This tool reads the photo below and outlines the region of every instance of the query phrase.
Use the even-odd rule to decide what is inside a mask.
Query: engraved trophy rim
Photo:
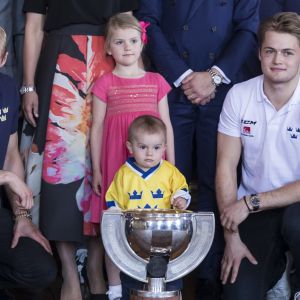
[[[190,210],[170,209],[143,209],[137,208],[139,209],[131,209],[121,210],[121,212],[125,214],[125,215],[130,214],[145,216],[161,216],[159,215],[166,216],[178,216],[180,213],[181,217],[183,215],[189,216],[194,213],[194,212]]]

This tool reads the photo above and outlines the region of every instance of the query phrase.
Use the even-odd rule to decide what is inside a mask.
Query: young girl
[[[131,15],[122,13],[112,17],[108,23],[106,38],[106,52],[114,58],[116,65],[113,71],[104,75],[98,79],[93,88],[93,119],[91,133],[91,146],[93,173],[93,189],[95,193],[91,201],[91,215],[92,222],[99,222],[101,210],[106,209],[105,194],[116,172],[125,161],[129,155],[125,145],[127,138],[127,130],[132,121],[137,117],[145,114],[160,117],[167,126],[167,159],[174,164],[174,149],[173,132],[169,116],[167,94],[170,90],[170,86],[159,74],[146,72],[140,67],[140,57],[146,37],[145,28]],[[110,278],[110,267],[107,268],[110,285],[120,285],[120,278]]]

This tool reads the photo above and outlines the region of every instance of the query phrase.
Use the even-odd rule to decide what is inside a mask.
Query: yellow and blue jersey
[[[117,172],[106,194],[106,200],[108,208],[115,206],[124,209],[148,208],[155,209],[155,208],[164,209],[170,208],[172,200],[178,197],[182,197],[186,199],[188,205],[191,197],[188,190],[188,186],[184,177],[177,168],[167,161],[163,160],[157,165],[145,171],[138,167],[135,163],[134,158],[129,158],[123,166]]]

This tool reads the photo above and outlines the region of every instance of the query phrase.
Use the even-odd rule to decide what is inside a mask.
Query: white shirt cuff
[[[186,71],[174,82],[173,83],[175,87],[179,87],[184,79],[193,72],[191,69],[189,69]]]

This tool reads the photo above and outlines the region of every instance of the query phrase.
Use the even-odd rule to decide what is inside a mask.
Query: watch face
[[[218,85],[221,84],[222,80],[220,76],[219,75],[215,75],[214,77],[213,75],[213,80],[217,86]]]
[[[259,197],[255,194],[253,195],[251,195],[250,202],[251,206],[253,207],[253,211],[255,211],[259,210],[260,206],[260,201]]]
[[[19,91],[21,95],[25,94],[26,93],[35,91],[35,90],[34,86],[23,86],[19,89],[21,90]]]

